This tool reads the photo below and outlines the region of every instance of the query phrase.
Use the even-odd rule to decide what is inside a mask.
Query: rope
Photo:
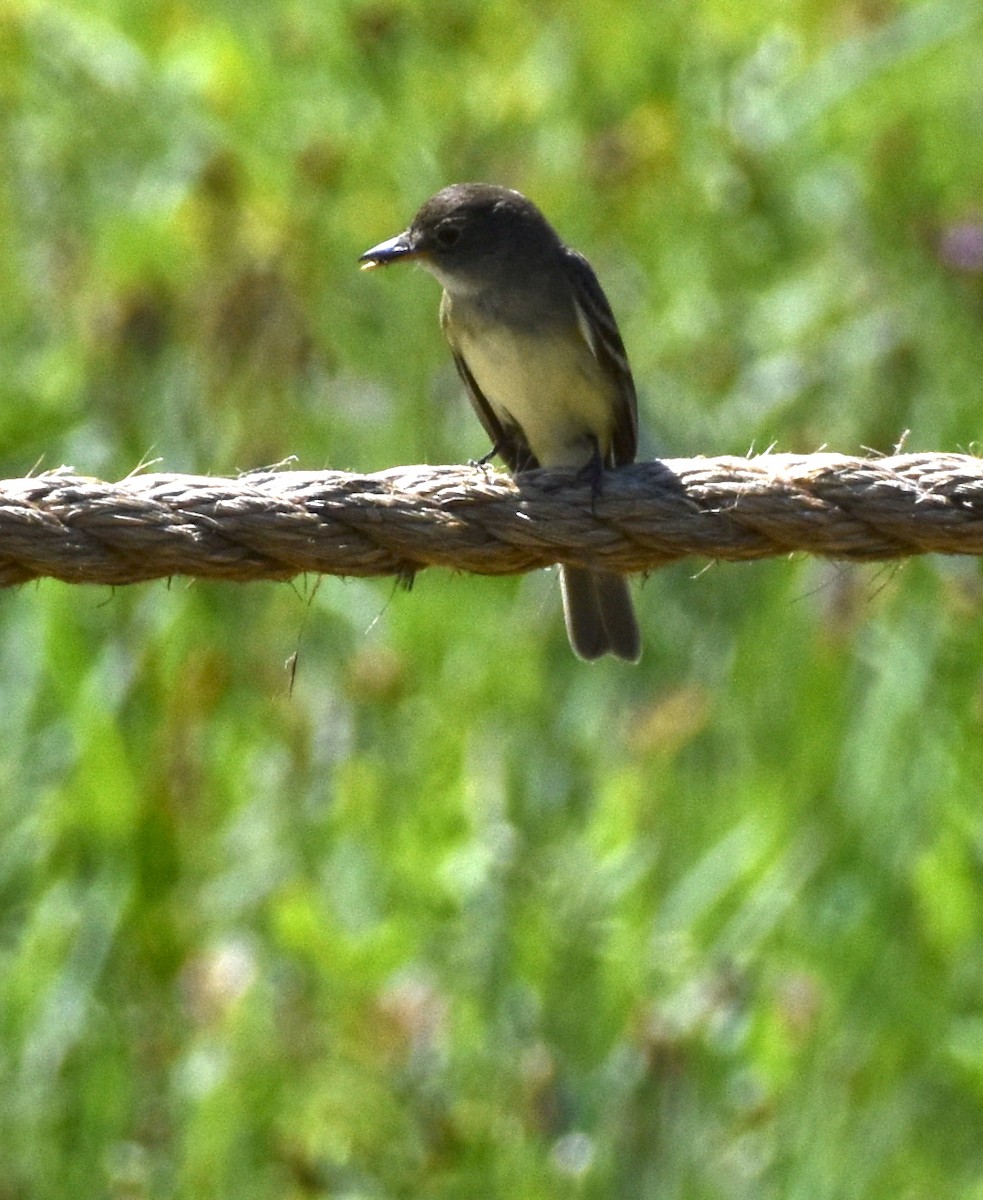
[[[478,467],[401,467],[370,475],[266,470],[231,479],[147,473],[110,484],[60,470],[0,483],[0,587],[48,576],[70,583],[123,584],[176,575],[229,580],[286,579],[304,572],[350,575],[409,574],[428,565],[484,574],[520,573],[558,562],[601,566],[623,573],[647,571],[687,556],[742,561],[797,551],[843,559],[878,560],[924,553],[983,555],[983,460],[962,454],[913,454],[867,459],[824,453],[805,456],[767,454],[752,458],[693,458],[638,464],[605,474],[600,492],[570,471],[534,471],[518,479]]]

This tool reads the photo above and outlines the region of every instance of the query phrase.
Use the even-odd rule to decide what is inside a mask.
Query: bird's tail
[[[585,660],[594,660],[608,653],[632,663],[638,662],[641,655],[641,638],[626,578],[616,574],[563,565],[560,572],[566,628],[571,647],[578,656]]]

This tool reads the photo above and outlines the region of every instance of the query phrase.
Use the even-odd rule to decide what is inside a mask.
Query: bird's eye
[[[461,231],[457,225],[445,224],[437,229],[435,236],[437,243],[443,248],[447,248],[452,246],[459,240]]]

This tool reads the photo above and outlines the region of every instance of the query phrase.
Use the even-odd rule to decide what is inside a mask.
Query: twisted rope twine
[[[600,566],[624,573],[647,571],[687,556],[741,561],[797,551],[843,559],[876,560],[926,553],[983,555],[983,459],[953,454],[912,454],[866,459],[826,453],[803,456],[768,454],[752,458],[679,459],[639,464],[606,474],[600,495],[570,471],[536,471],[517,480],[479,467],[401,467],[370,475],[267,470],[232,479],[145,473],[110,484],[61,470],[0,483],[0,587],[48,576],[72,583],[123,584],[176,575],[229,580],[285,579],[306,572],[346,575],[383,575],[439,566],[483,574],[522,573],[558,562]]]

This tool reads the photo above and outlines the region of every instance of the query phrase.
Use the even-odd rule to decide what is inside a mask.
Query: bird
[[[517,190],[485,183],[459,183],[444,187],[423,204],[405,231],[370,248],[358,258],[364,270],[410,261],[421,265],[441,284],[440,325],[474,409],[493,445],[484,463],[497,453],[514,476],[537,467],[579,468],[600,491],[604,469],[633,463],[637,452],[638,428],[636,391],[625,347],[609,302],[587,258],[567,246],[537,206]],[[607,654],[635,664],[641,657],[641,638],[626,578],[606,570],[566,564],[559,567],[567,637],[576,656],[591,662]]]

